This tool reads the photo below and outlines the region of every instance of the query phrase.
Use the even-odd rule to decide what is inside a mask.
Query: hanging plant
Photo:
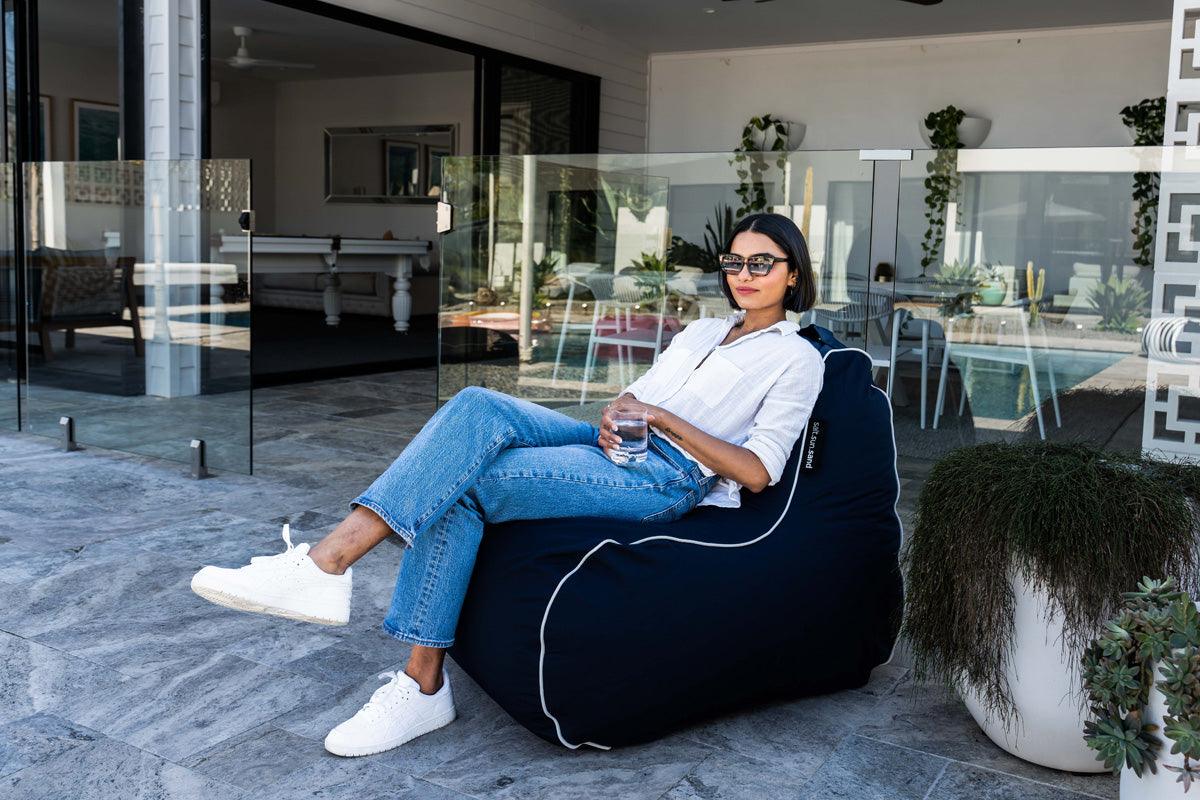
[[[1134,175],[1132,196],[1136,207],[1132,232],[1134,236],[1134,264],[1150,268],[1153,264],[1153,241],[1158,205],[1160,175],[1155,172],[1139,172]],[[1145,99],[1135,105],[1127,106],[1121,110],[1121,121],[1132,130],[1135,146],[1158,146],[1164,143],[1165,108],[1166,104],[1165,97]]]
[[[791,123],[783,121],[769,114],[752,117],[743,129],[741,142],[730,162],[734,166],[740,181],[736,191],[742,202],[736,213],[738,217],[751,213],[763,211],[767,205],[765,186],[762,179],[768,168],[767,162],[762,153],[773,152],[778,154],[775,160],[776,167],[782,171],[786,165]],[[768,135],[774,133],[774,137],[768,144]]]
[[[930,113],[924,120],[925,127],[930,131],[930,142],[936,152],[934,158],[925,166],[928,175],[924,181],[927,227],[922,245],[923,251],[921,276],[925,277],[926,268],[941,261],[941,253],[945,236],[946,212],[951,195],[958,190],[961,180],[956,168],[956,151],[964,145],[958,138],[958,127],[966,113],[950,104],[943,109]]]

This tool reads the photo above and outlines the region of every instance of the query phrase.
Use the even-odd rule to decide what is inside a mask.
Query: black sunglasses
[[[728,274],[735,275],[740,273],[744,266],[748,267],[750,274],[754,276],[763,276],[768,274],[772,269],[775,263],[786,262],[787,258],[766,254],[758,254],[745,257],[730,253],[723,253],[718,256],[718,260],[721,270]]]

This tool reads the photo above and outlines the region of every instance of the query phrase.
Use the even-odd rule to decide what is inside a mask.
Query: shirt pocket
[[[744,371],[731,361],[714,350],[693,373],[685,384],[686,388],[710,408],[718,408],[733,388],[743,377]]]

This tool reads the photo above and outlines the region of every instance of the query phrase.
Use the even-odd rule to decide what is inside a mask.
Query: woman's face
[[[782,305],[784,297],[790,285],[795,283],[788,270],[795,270],[795,266],[781,260],[775,263],[769,273],[763,276],[753,276],[745,265],[739,274],[723,274],[731,293],[740,307],[747,310],[769,308]],[[735,237],[730,247],[730,253],[745,257],[763,254],[772,255],[784,260],[787,254],[769,237],[756,231],[744,231]]]

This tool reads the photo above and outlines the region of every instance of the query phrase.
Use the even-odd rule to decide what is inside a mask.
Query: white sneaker
[[[401,745],[419,736],[449,724],[457,717],[448,675],[443,667],[441,688],[432,696],[422,693],[417,682],[402,670],[380,673],[379,678],[391,678],[390,682],[376,689],[370,699],[354,716],[338,725],[329,732],[324,741],[325,748],[331,753],[342,756],[363,756],[375,754]]]
[[[293,547],[290,537],[290,525],[284,523],[282,535],[288,550],[277,555],[252,557],[248,565],[235,569],[206,566],[196,573],[191,582],[191,588],[198,595],[216,604],[240,610],[268,614],[325,625],[345,625],[349,619],[352,585],[352,570],[348,568],[342,576],[323,572],[308,555],[309,546],[306,542]]]

